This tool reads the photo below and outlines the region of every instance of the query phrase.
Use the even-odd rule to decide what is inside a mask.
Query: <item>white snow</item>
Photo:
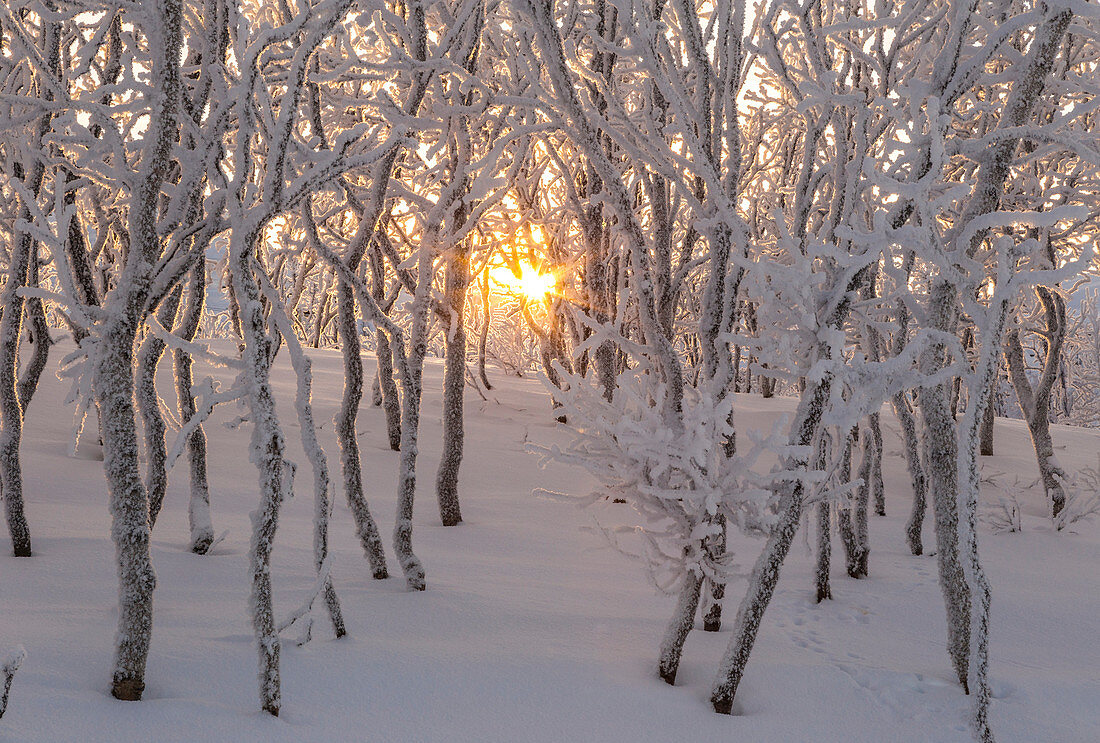
[[[24,645],[28,657],[15,679],[0,741],[689,741],[969,741],[969,703],[952,678],[934,556],[910,557],[903,536],[911,495],[894,417],[883,412],[887,518],[871,518],[870,579],[853,581],[834,564],[832,602],[812,604],[813,561],[803,527],[767,614],[732,718],[712,713],[707,696],[729,634],[690,634],[675,688],[656,678],[657,647],[676,598],[655,594],[640,568],[587,528],[596,514],[605,526],[629,522],[628,506],[605,503],[587,511],[530,494],[536,488],[585,494],[593,485],[582,471],[555,464],[541,471],[524,442],[565,445],[571,435],[554,424],[547,397],[537,380],[507,378],[496,372],[491,403],[467,395],[467,446],[460,482],[464,524],[440,527],[431,476],[419,478],[414,540],[427,572],[427,592],[409,593],[391,552],[389,581],[372,580],[342,494],[336,493],[331,529],[332,573],[350,635],[336,642],[318,601],[312,642],[300,648],[288,636],[282,650],[283,708],[279,719],[260,713],[255,687],[255,651],[247,612],[249,512],[258,506],[255,471],[248,461],[249,430],[222,426],[238,412],[226,405],[207,422],[213,528],[229,535],[205,557],[189,553],[187,468],[175,468],[152,544],[158,583],[145,702],[119,702],[108,696],[118,591],[99,447],[85,440],[75,459],[67,456],[71,421],[63,383],[48,374],[33,402],[23,443],[25,492],[36,557],[15,559],[5,537],[0,543],[0,653]],[[1023,533],[996,533],[982,524],[978,537],[993,591],[991,655],[994,728],[1002,742],[1092,743],[1100,739],[1100,569],[1100,520],[1077,522],[1066,533],[1052,531],[1040,485],[1021,492]],[[284,348],[272,375],[291,459],[298,463],[299,495],[284,506],[273,558],[276,613],[282,621],[314,587],[313,501],[293,408],[295,381]],[[389,449],[382,410],[365,403],[359,418],[366,493],[383,534],[392,528],[399,454]],[[1029,484],[1038,474],[1024,422],[997,419],[996,457],[982,459],[985,476],[1005,473],[983,487],[983,501],[995,502],[1016,479]],[[319,439],[331,456],[337,450],[331,422],[343,388],[339,352],[315,351],[313,396]],[[419,472],[434,473],[439,458],[442,364],[431,358],[425,365]],[[1096,465],[1100,432],[1052,425],[1058,459],[1070,472]],[[738,428],[766,428],[795,401],[740,395],[735,403]],[[734,537],[738,564],[749,567],[761,543]],[[744,580],[730,583],[725,621],[732,622]],[[161,364],[161,393],[172,399],[168,365]],[[198,361],[194,377],[229,375]],[[933,544],[930,522],[925,524],[925,545]]]

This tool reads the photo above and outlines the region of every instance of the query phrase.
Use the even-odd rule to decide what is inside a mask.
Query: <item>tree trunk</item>
[[[750,575],[748,590],[738,610],[732,638],[724,656],[711,694],[711,703],[716,713],[731,714],[735,695],[742,678],[761,623],[778,581],[781,568],[789,551],[801,519],[804,501],[803,485],[800,481],[784,483],[778,506],[778,519]],[[831,380],[827,377],[820,382],[815,383],[803,398],[795,425],[794,443],[804,447],[809,445],[821,420],[831,385]],[[807,462],[789,462],[789,468],[805,467]],[[846,307],[840,307],[838,314],[846,312]]]
[[[489,267],[487,262],[483,272],[482,293],[482,304],[483,322],[479,333],[478,344],[478,371],[479,377],[485,389],[490,390],[494,389],[487,378],[486,367],[487,340],[491,326],[492,317],[490,299]]]
[[[703,618],[703,629],[707,632],[718,632],[721,628],[722,612],[726,586],[725,581],[720,578],[708,577],[705,584],[709,588],[708,607]],[[720,513],[713,518],[719,526],[720,532],[717,536],[707,539],[706,547],[710,561],[715,561],[726,552],[728,524],[725,516]]]
[[[904,453],[913,488],[913,502],[909,518],[906,525],[906,541],[913,555],[921,555],[923,551],[922,530],[926,507],[927,493],[927,482],[924,464],[921,457],[916,421],[909,403],[908,393],[903,389],[892,396],[892,408],[900,426]],[[904,300],[900,299],[896,302],[898,330],[892,345],[892,355],[896,357],[901,355],[907,345],[910,311]],[[906,283],[910,278],[915,260],[915,252],[909,251],[904,258],[904,274]]]
[[[667,628],[660,647],[659,664],[659,677],[670,685],[674,685],[685,641],[694,624],[696,611],[698,607],[703,580],[702,576],[689,572],[686,576],[673,616]]]
[[[782,565],[793,541],[803,509],[802,483],[796,483],[784,494],[780,502],[780,517],[753,569],[747,593],[740,606],[735,622],[733,636],[721,663],[719,672],[712,691],[711,702],[715,712],[722,714],[731,714],[735,694],[742,678],[764,614],[774,592]]]
[[[187,445],[190,481],[189,516],[191,551],[196,554],[206,554],[214,540],[213,526],[210,513],[206,439],[203,428],[200,424],[189,435]],[[205,260],[201,255],[192,269],[187,290],[187,302],[180,325],[174,332],[186,341],[194,340],[201,322],[204,306],[206,285]],[[195,401],[192,392],[193,383],[192,360],[191,355],[181,349],[174,349],[173,355],[176,391],[181,420],[186,422],[196,415]]]
[[[855,504],[849,499],[838,507],[838,528],[845,551],[847,574],[856,580],[865,576],[863,570],[866,564],[864,557],[865,546],[861,540],[858,525],[858,515],[853,520],[853,511],[858,512],[858,494]],[[843,451],[839,481],[846,484],[851,483],[851,474],[854,445],[858,432],[858,427],[852,429],[845,438],[845,447]]]
[[[54,342],[50,335],[42,301],[37,298],[28,298],[25,304],[27,321],[32,352],[31,357],[26,363],[18,385],[18,393],[21,410],[25,418],[31,400],[37,390],[41,376],[47,366],[50,348]],[[36,253],[33,249],[29,265],[28,286],[37,286],[39,281],[39,268]]]
[[[376,367],[376,372],[372,379],[371,390],[371,403],[372,407],[381,407],[383,400],[379,370]]]
[[[377,525],[371,514],[363,490],[360,450],[358,446],[356,421],[362,396],[363,369],[359,339],[355,316],[355,303],[352,288],[340,281],[337,289],[339,324],[344,371],[344,388],[340,411],[336,421],[336,432],[339,445],[346,498],[354,519],[358,536],[371,568],[373,577],[380,580],[388,577],[384,548]]]
[[[253,628],[259,651],[259,694],[263,711],[278,717],[281,704],[280,667],[281,644],[276,627],[272,598],[270,563],[280,508],[286,497],[291,475],[284,456],[285,442],[275,409],[275,404],[269,379],[273,345],[265,330],[264,314],[256,279],[253,274],[252,257],[257,234],[235,234],[232,239],[231,275],[240,307],[244,346],[243,359],[249,397],[250,416],[253,427],[250,458],[257,467],[260,503],[252,515],[252,534],[250,548],[251,589],[250,604]]]
[[[969,651],[971,599],[970,588],[963,573],[958,548],[958,450],[957,427],[950,408],[951,382],[921,388],[918,399],[924,422],[924,457],[936,528],[937,560],[947,616],[948,634],[948,651],[958,679],[966,686]],[[949,332],[955,323],[955,287],[946,281],[938,280],[932,286],[931,306],[934,312],[929,319],[937,330]],[[942,346],[934,349],[925,365],[926,374],[942,369],[946,362],[946,351]]]
[[[0,719],[2,719],[7,710],[10,692],[12,685],[14,676],[20,667],[25,658],[25,651],[22,647],[18,647],[16,652],[9,656],[0,666],[0,701]]]
[[[29,264],[34,243],[30,236],[24,233],[16,233],[10,260],[7,280],[0,302],[2,313],[0,320],[0,489],[3,494],[6,518],[14,555],[18,557],[30,557],[32,553],[29,527],[25,516],[20,455],[23,418],[23,410],[19,400],[18,377],[19,351],[25,302],[19,291],[26,285]],[[30,212],[24,208],[21,218],[29,220]]]
[[[382,330],[378,328],[376,335],[377,374],[382,398],[382,404],[386,419],[388,440],[392,451],[399,451],[401,444],[401,406],[397,385],[394,379],[394,373],[392,351],[388,337]],[[375,245],[369,252],[368,257],[372,280],[372,294],[380,307],[384,298],[384,266],[380,249]]]
[[[1065,305],[1060,295],[1042,287],[1036,290],[1044,307],[1047,329],[1044,338],[1046,349],[1041,376],[1034,388],[1027,377],[1024,353],[1017,329],[1007,333],[1005,358],[1008,364],[1011,379],[1027,423],[1045,493],[1051,503],[1053,516],[1057,517],[1065,506],[1066,496],[1062,483],[1066,475],[1055,456],[1049,421],[1050,401],[1052,389],[1057,377],[1066,330],[1066,316]]]
[[[326,282],[322,287],[322,300],[321,307],[316,310],[316,314],[310,342],[310,346],[315,349],[320,348],[323,327],[327,321],[328,310],[331,298],[331,293]]]
[[[162,186],[169,175],[172,146],[178,140],[179,64],[182,44],[180,0],[167,0],[152,7],[145,30],[154,56],[149,82],[156,93],[146,97],[150,112],[141,161],[141,171],[133,189],[128,222],[129,249],[94,355],[93,387],[99,408],[104,446],[104,468],[110,496],[109,506],[112,516],[112,536],[116,546],[120,590],[112,694],[120,700],[139,700],[144,690],[144,676],[152,628],[153,594],[156,583],[149,550],[150,531],[147,495],[140,478],[134,400],[133,354],[137,331],[142,321],[150,288],[153,265],[161,253],[156,214]]]
[[[741,367],[742,347],[736,344],[733,348],[733,356],[732,365],[733,371],[732,388],[735,393],[741,392]]]
[[[874,461],[874,444],[868,428],[863,428],[860,434],[862,445],[862,453],[859,474],[860,484],[857,490],[855,508],[855,521],[856,535],[860,548],[858,570],[861,576],[868,576],[869,545],[870,482],[872,477]]]
[[[398,503],[393,537],[394,549],[410,590],[425,590],[424,566],[412,551],[411,536],[416,477],[417,442],[422,369],[426,348],[432,258],[427,247],[434,242],[423,242],[419,259],[418,276],[422,278],[416,289],[412,309],[412,325],[409,341],[410,350],[406,351],[402,331],[386,317],[359,277],[337,256],[318,240],[312,239],[313,247],[338,274],[341,280],[356,289],[360,305],[370,314],[372,321],[383,327],[394,344],[403,388],[401,440],[398,486]]]
[[[970,606],[967,675],[964,687],[974,695],[972,724],[976,738],[984,743],[993,743],[994,739],[988,716],[992,693],[988,677],[988,640],[991,599],[991,588],[980,562],[977,538],[977,516],[980,485],[980,471],[977,460],[979,431],[985,407],[990,404],[990,396],[999,365],[1003,332],[1011,303],[1002,297],[992,309],[993,320],[973,378],[975,384],[970,389],[970,409],[966,411],[960,428],[961,448],[958,464],[960,472],[960,487],[957,496],[958,509],[961,515],[958,531],[962,570],[972,602]]]
[[[121,282],[133,288],[121,290],[118,308],[103,330],[96,354],[95,391],[101,417],[104,449],[104,468],[109,490],[113,537],[117,554],[120,595],[112,694],[120,700],[139,700],[144,690],[144,675],[153,618],[153,594],[156,584],[149,548],[150,531],[147,496],[139,475],[138,446],[134,404],[133,348],[145,294],[136,286],[139,280],[134,271],[127,271]]]
[[[773,397],[774,393],[775,380],[767,375],[761,374],[760,379],[760,389],[762,398],[769,398]]]
[[[32,557],[30,532],[25,513],[20,453],[25,402],[30,398],[21,401],[18,375],[19,355],[25,300],[20,291],[28,283],[34,262],[34,273],[37,274],[37,243],[28,233],[15,230],[8,262],[7,280],[0,298],[0,492],[3,496],[6,520],[15,557]],[[13,165],[13,180],[21,181],[26,194],[32,199],[37,199],[45,174],[44,160],[35,159],[27,173],[19,161]],[[44,23],[41,41],[43,55],[51,70],[59,70],[59,23]],[[40,144],[50,128],[51,115],[47,114],[39,118],[35,131]],[[32,218],[30,204],[23,204],[18,213],[21,220],[30,222]]]
[[[146,338],[138,354],[136,393],[137,406],[143,422],[146,458],[146,472],[145,485],[149,506],[150,529],[154,528],[163,503],[168,481],[167,466],[166,428],[160,409],[160,397],[156,388],[156,372],[166,346],[165,342],[151,332]],[[184,286],[178,285],[164,300],[157,314],[157,319],[164,328],[172,328],[175,322]]]
[[[868,417],[868,422],[870,438],[870,443],[872,448],[870,468],[868,472],[870,496],[877,516],[885,516],[885,490],[882,472],[883,450],[883,438],[880,420],[880,413],[876,411]]]
[[[407,366],[408,379],[404,381],[405,391],[402,402],[401,436],[397,510],[393,535],[394,550],[402,569],[409,590],[420,591],[426,589],[426,579],[423,565],[412,549],[412,525],[416,480],[416,464],[418,452],[418,435],[422,389],[422,375],[423,363],[427,350],[427,330],[430,308],[431,259],[426,245],[422,245],[419,265],[417,289],[413,302]]]
[[[982,425],[980,433],[980,456],[994,456],[994,437],[995,409],[994,400],[991,399],[987,406],[983,416]]]
[[[327,459],[317,437],[312,406],[312,361],[303,351],[287,312],[272,282],[261,273],[259,277],[264,295],[271,306],[271,316],[286,342],[297,381],[295,404],[303,450],[311,465],[314,476],[314,567],[322,581],[321,594],[337,639],[347,634],[340,604],[334,586],[330,570],[326,569],[329,553],[329,524],[332,507],[330,493],[331,485]]]
[[[463,395],[465,384],[466,331],[464,325],[464,310],[466,295],[470,280],[466,250],[447,261],[445,281],[445,300],[450,313],[450,326],[446,338],[446,352],[443,397],[443,440],[441,458],[436,480],[436,490],[441,520],[444,526],[455,526],[462,521],[458,492],[458,476],[463,454],[464,433],[463,410]]]
[[[394,376],[392,353],[389,340],[380,329],[376,334],[378,373],[383,400],[382,405],[386,420],[388,441],[392,451],[400,451],[402,438],[401,431],[402,422],[401,402]]]
[[[916,422],[907,400],[906,393],[902,391],[894,395],[892,403],[896,418],[900,424],[907,467],[913,486],[913,502],[909,518],[906,525],[906,541],[913,555],[923,554],[922,529],[926,508],[927,484],[925,470],[920,453],[920,444],[916,429]]]
[[[830,505],[828,500],[824,500],[816,505],[817,548],[815,572],[815,601],[819,603],[826,599],[832,599],[829,577],[831,552],[830,531]]]

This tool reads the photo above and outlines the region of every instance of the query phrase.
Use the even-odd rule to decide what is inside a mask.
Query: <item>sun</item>
[[[525,264],[520,267],[520,275],[516,276],[512,270],[505,266],[496,266],[490,270],[490,277],[499,285],[506,287],[509,291],[522,294],[530,299],[539,300],[543,299],[554,291],[556,280],[554,274],[549,272],[543,273],[529,264]]]

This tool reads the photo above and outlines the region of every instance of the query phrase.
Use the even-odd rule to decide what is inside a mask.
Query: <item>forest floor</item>
[[[208,425],[213,520],[223,539],[207,557],[188,553],[186,462],[176,467],[151,545],[158,582],[145,702],[116,702],[108,693],[118,597],[100,449],[89,436],[73,459],[68,454],[72,410],[62,405],[68,387],[48,373],[31,406],[23,449],[25,489],[36,557],[13,559],[5,534],[0,540],[0,657],[21,643],[28,652],[0,727],[0,741],[426,741],[692,741],[799,742],[967,741],[968,700],[954,681],[945,649],[945,621],[934,556],[911,557],[903,538],[912,495],[894,418],[884,415],[887,517],[871,517],[870,578],[854,581],[844,575],[839,541],[834,542],[833,600],[813,605],[811,539],[802,528],[766,617],[732,717],[715,715],[708,704],[709,689],[730,633],[691,633],[676,688],[656,678],[656,651],[675,599],[655,592],[638,563],[609,547],[594,526],[629,523],[629,506],[608,503],[583,511],[561,501],[531,494],[537,488],[583,494],[593,487],[585,474],[558,464],[541,469],[525,443],[565,443],[569,433],[552,422],[546,394],[538,380],[490,375],[498,386],[485,403],[468,387],[466,450],[461,479],[463,525],[441,527],[433,493],[439,453],[442,365],[427,361],[414,548],[426,566],[428,591],[408,594],[400,577],[372,581],[339,487],[331,531],[335,580],[350,635],[337,641],[320,611],[310,643],[299,647],[291,630],[282,644],[283,711],[278,720],[258,712],[255,650],[247,610],[249,513],[257,504],[257,477],[248,459],[249,427],[225,427],[240,411],[227,406]],[[1100,520],[1079,523],[1066,532],[1053,532],[1039,488],[1023,493],[1023,533],[980,532],[981,554],[992,584],[993,723],[1000,742],[1100,742]],[[299,464],[295,498],[284,506],[274,556],[275,603],[279,617],[299,606],[312,587],[312,485],[291,403],[294,385],[287,356],[281,353],[274,378],[291,458]],[[367,496],[388,544],[395,506],[397,454],[387,449],[382,411],[369,406],[369,394],[359,417]],[[1013,481],[1034,481],[1036,466],[1023,422],[997,419],[997,456],[983,459],[985,499],[996,500]],[[315,413],[335,483],[340,481],[332,420],[343,388],[339,354],[315,351]],[[1097,464],[1100,433],[1054,425],[1057,456],[1070,471]],[[738,427],[764,426],[793,408],[793,400],[738,396]],[[761,542],[737,538],[733,547],[743,571],[751,566]],[[725,607],[730,620],[745,589],[744,579],[731,582]],[[925,544],[934,545],[931,523],[925,522]],[[166,373],[160,383],[174,402]]]

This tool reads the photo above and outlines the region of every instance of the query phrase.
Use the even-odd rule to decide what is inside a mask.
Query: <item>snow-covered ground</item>
[[[427,568],[428,592],[408,594],[400,577],[372,582],[340,491],[332,528],[334,575],[351,636],[337,642],[319,613],[313,642],[299,648],[289,636],[283,647],[283,714],[277,720],[257,711],[255,652],[247,613],[249,512],[257,503],[256,472],[247,459],[248,430],[222,426],[236,411],[221,410],[209,426],[212,506],[216,533],[229,532],[208,557],[187,552],[187,463],[176,467],[153,542],[158,584],[145,702],[117,702],[108,695],[117,587],[105,488],[96,446],[83,444],[78,459],[66,457],[72,412],[61,405],[66,388],[48,376],[31,407],[22,454],[35,558],[13,559],[5,536],[0,541],[0,655],[22,643],[28,652],[0,727],[0,741],[752,741],[966,741],[968,702],[953,679],[945,649],[945,623],[934,558],[909,556],[902,535],[911,495],[893,417],[887,417],[887,518],[871,518],[871,578],[853,582],[834,559],[833,602],[811,603],[811,555],[804,535],[788,561],[738,696],[738,716],[715,716],[706,698],[729,633],[690,635],[676,688],[656,678],[656,648],[674,600],[651,589],[640,568],[588,529],[594,515],[611,525],[628,520],[627,506],[610,504],[589,512],[531,494],[534,488],[586,493],[587,476],[559,465],[540,470],[524,442],[562,442],[568,434],[553,423],[539,382],[492,376],[499,387],[488,404],[467,390],[467,448],[461,483],[463,526],[440,527],[432,488],[439,450],[441,365],[427,362],[415,547]],[[1051,533],[1039,492],[1026,495],[1023,533],[981,533],[981,549],[993,588],[992,662],[994,726],[1001,742],[1100,742],[1100,522],[1078,524],[1072,533]],[[284,507],[274,558],[275,601],[280,616],[297,607],[312,586],[311,485],[290,403],[294,381],[284,352],[275,375],[291,455],[300,465],[296,498]],[[381,411],[364,405],[360,420],[367,496],[385,534],[392,528],[397,457],[386,445]],[[1035,463],[1022,422],[997,420],[997,456],[982,460],[986,474],[1005,473],[997,482],[1034,480]],[[337,353],[315,352],[315,404],[335,481],[338,458],[331,423],[343,385]],[[1054,425],[1058,457],[1070,469],[1096,465],[1100,434]],[[738,400],[738,425],[760,425],[794,408],[791,400]],[[737,542],[741,566],[750,566],[759,543]],[[728,590],[727,611],[732,616],[745,584],[738,580]]]

